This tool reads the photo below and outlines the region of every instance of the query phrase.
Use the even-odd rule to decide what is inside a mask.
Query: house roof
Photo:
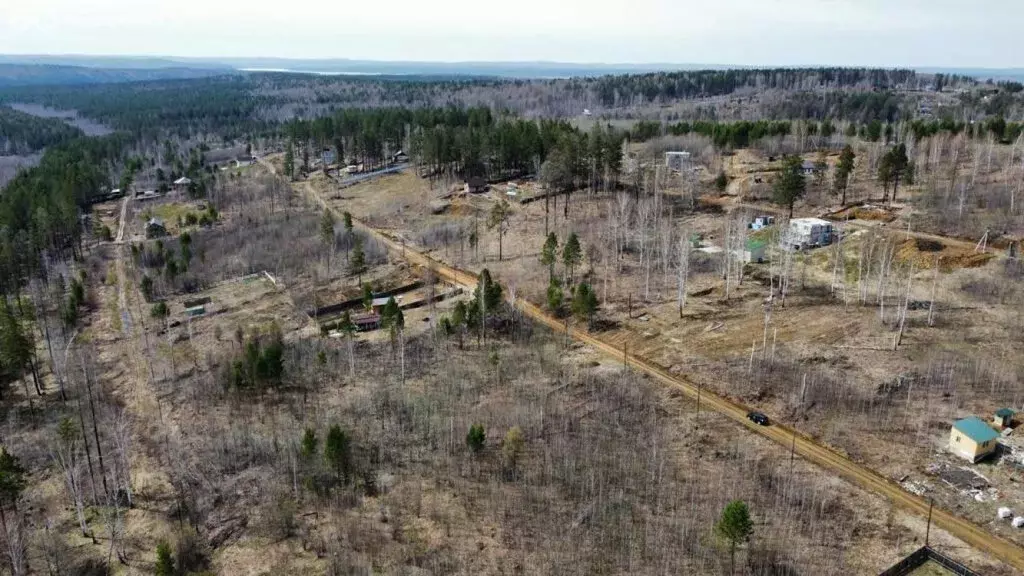
[[[383,306],[387,304],[390,299],[390,297],[383,297],[379,298],[374,298],[372,301],[372,306]]]
[[[802,169],[805,170],[815,170],[816,168],[815,164],[813,162],[805,160],[802,164]]]
[[[812,218],[800,218],[794,219],[790,221],[791,225],[819,225],[817,226],[831,225],[831,222],[823,219],[810,217]]]
[[[190,184],[193,182],[187,177],[182,177],[174,181],[175,186],[176,185],[185,185]]]
[[[1007,408],[1001,408],[995,412],[995,415],[1001,418],[1012,417],[1015,413],[1013,409]]]
[[[954,423],[953,427],[977,443],[982,443],[988,441],[998,439],[998,434],[990,426],[980,419],[975,416],[971,416],[960,420]]]
[[[159,218],[153,217],[148,221],[147,226],[157,226],[162,227],[164,226],[164,222],[163,220]]]

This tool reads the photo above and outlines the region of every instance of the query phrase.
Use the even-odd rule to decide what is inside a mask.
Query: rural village
[[[625,100],[630,83],[569,88],[546,99],[525,94],[562,90],[557,81],[436,84],[383,80],[318,80],[254,73],[252,95],[233,103],[234,81],[176,81],[133,96],[156,110],[174,110],[178,99],[206,102],[217,122],[126,110],[99,87],[89,103],[74,90],[0,89],[0,104],[30,102],[79,113],[116,130],[51,147],[37,167],[20,171],[5,188],[0,248],[7,299],[0,321],[5,376],[0,483],[6,574],[1018,574],[1024,569],[1024,356],[1023,211],[1024,139],[1020,85],[898,71],[750,70],[750,83],[715,89],[716,73],[656,74],[646,82],[704,82],[694,95]],[[817,116],[747,116],[834,92],[846,99]],[[62,186],[77,158],[109,170],[71,189]],[[54,199],[43,209],[66,215],[39,224],[30,194],[44,185]],[[795,79],[793,88],[753,89],[772,76]],[[516,111],[480,103],[514,100],[531,103]],[[429,101],[445,90],[460,106]],[[237,120],[213,111],[245,108]]]

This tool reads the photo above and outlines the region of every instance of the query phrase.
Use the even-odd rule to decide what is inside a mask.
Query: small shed
[[[390,300],[390,297],[381,297],[379,298],[375,298],[372,300],[371,307],[374,312],[378,314],[380,313]]]
[[[998,429],[1008,428],[1012,426],[1015,411],[1009,408],[1001,408],[994,413],[993,421],[993,425]]]
[[[817,168],[813,162],[807,161],[805,160],[801,165],[801,171],[805,176],[809,176],[814,175],[817,170]]]
[[[765,261],[767,244],[766,240],[761,239],[752,238],[747,240],[746,247],[739,256],[742,261],[748,263],[762,263]]]
[[[364,332],[379,329],[381,325],[381,315],[374,313],[353,317],[352,321],[355,326],[357,331]]]
[[[400,150],[391,156],[394,163],[404,163],[409,161],[408,155],[404,151]]]
[[[487,189],[487,180],[481,177],[471,177],[465,180],[465,191],[468,193],[484,193]]]
[[[993,428],[976,416],[971,416],[955,422],[951,429],[949,444],[949,450],[956,455],[975,463],[996,451],[998,434]]]

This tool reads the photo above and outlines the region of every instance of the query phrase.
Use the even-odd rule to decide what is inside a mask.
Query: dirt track
[[[747,419],[749,407],[701,389],[684,377],[671,374],[664,368],[641,357],[630,356],[628,350],[622,350],[585,331],[580,330],[546,314],[541,308],[521,298],[510,303],[532,319],[557,331],[567,331],[571,337],[653,378],[661,383],[679,390],[699,403],[700,408],[713,410],[754,432],[785,446],[807,460],[842,477],[860,487],[885,497],[900,507],[923,517],[928,517],[930,505],[926,499],[908,492],[893,481],[784,425],[757,426]],[[1003,561],[1024,572],[1024,548],[989,532],[981,527],[946,510],[936,507],[931,512],[932,523],[975,548]],[[471,290],[477,286],[477,275],[447,265],[409,248],[386,233],[352,219],[355,225],[373,235],[386,245],[388,250],[414,265],[433,270],[440,278]],[[325,209],[332,210],[323,198],[305,181],[300,186]]]

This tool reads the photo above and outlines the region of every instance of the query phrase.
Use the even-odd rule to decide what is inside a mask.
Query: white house
[[[792,219],[784,237],[786,244],[796,250],[829,245],[833,240],[833,223],[817,218]]]

